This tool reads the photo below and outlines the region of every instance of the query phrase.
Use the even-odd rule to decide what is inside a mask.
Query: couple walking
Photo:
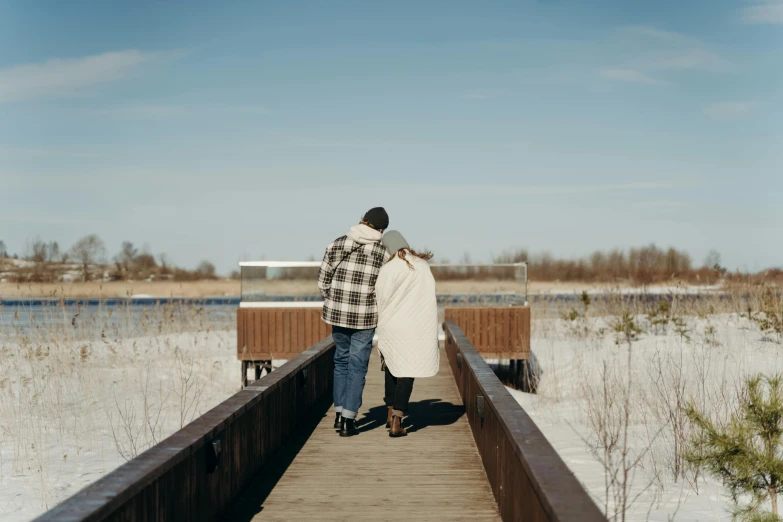
[[[439,364],[438,326],[435,283],[427,261],[432,257],[431,253],[419,254],[410,247],[402,234],[396,231],[387,231],[390,217],[382,207],[375,207],[366,213],[360,223],[328,246],[320,269],[318,284],[323,300],[323,320],[331,325],[336,349],[334,360],[334,387],[335,427],[343,437],[359,434],[355,423],[361,405],[374,334],[378,333],[378,347],[385,372],[385,403],[387,407],[387,425],[390,437],[401,437],[407,434],[402,425],[412,391],[414,378],[432,377],[437,373]]]

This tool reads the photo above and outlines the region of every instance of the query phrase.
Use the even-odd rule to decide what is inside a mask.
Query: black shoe
[[[348,437],[356,435],[360,432],[358,430],[355,426],[355,419],[350,419],[342,418],[341,422],[341,426],[339,434],[342,437]]]
[[[334,429],[338,430],[341,429],[341,424],[342,416],[340,412],[337,412],[336,415],[334,425]]]

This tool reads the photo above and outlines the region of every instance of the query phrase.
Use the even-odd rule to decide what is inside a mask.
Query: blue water
[[[0,299],[0,306],[8,308],[21,307],[37,307],[62,305],[67,306],[125,306],[129,305],[136,306],[155,306],[169,304],[200,304],[213,306],[218,305],[226,305],[238,306],[241,297],[184,298],[175,297],[171,298],[70,298],[66,299],[46,298]]]
[[[37,298],[33,299],[0,299],[0,334],[14,328],[30,328],[43,325],[59,325],[71,329],[83,329],[83,335],[87,336],[106,331],[121,331],[126,335],[140,334],[160,327],[159,323],[165,320],[168,327],[181,323],[183,328],[209,327],[234,328],[236,310],[240,303],[241,298],[237,296],[206,298],[117,298],[95,299],[80,298],[68,299]],[[460,294],[438,295],[438,304],[441,309],[447,306],[504,306],[524,304],[523,297],[512,293],[492,294]],[[558,304],[577,302],[582,298],[577,293],[563,294],[532,295],[528,298],[531,306],[550,308]],[[672,300],[672,296],[667,294],[629,294],[618,297],[624,303],[652,303]],[[310,295],[287,296],[277,295],[259,297],[258,301],[277,302],[306,301],[310,302],[320,300],[320,296]],[[593,302],[617,300],[617,295],[590,295]],[[677,296],[680,301],[697,301],[704,296],[695,295]]]
[[[80,337],[88,337],[98,335],[141,335],[179,329],[232,328],[235,324],[235,316],[239,301],[238,297],[196,299],[190,298],[162,298],[158,299],[138,298],[86,299],[0,299],[0,336],[17,331],[38,328],[61,327]]]

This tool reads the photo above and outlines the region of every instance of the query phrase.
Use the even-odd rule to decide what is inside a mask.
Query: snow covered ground
[[[627,511],[629,521],[731,521],[731,504],[720,483],[702,474],[696,476],[683,462],[681,445],[690,435],[690,426],[679,411],[679,405],[693,402],[716,419],[726,419],[737,402],[737,391],[744,376],[754,373],[772,374],[783,370],[783,351],[778,343],[765,339],[750,321],[731,314],[684,318],[682,326],[649,324],[643,316],[637,320],[646,331],[632,346],[630,409],[630,460],[640,459],[634,471],[629,498],[634,501]],[[616,427],[621,425],[623,399],[627,390],[628,346],[618,343],[606,319],[567,321],[560,319],[534,321],[532,347],[541,370],[538,394],[532,395],[510,389],[602,509],[607,509],[611,515],[618,504],[613,501],[617,487],[607,486],[605,469],[606,455],[601,448],[601,421]],[[681,472],[674,475],[679,463]],[[620,453],[613,454],[616,463]]]
[[[196,331],[118,338],[105,337],[86,341],[47,337],[28,332],[6,337],[0,343],[0,520],[11,522],[29,520],[101,477],[239,390],[239,367],[235,352],[235,331],[213,330],[206,326]]]
[[[590,296],[613,295],[653,295],[657,296],[672,295],[698,295],[718,293],[724,289],[722,284],[712,285],[670,284],[657,284],[646,286],[625,286],[605,284],[582,288],[586,285],[575,285],[571,288],[553,287],[548,287],[531,282],[531,288],[529,292],[530,297],[543,296],[574,295],[579,296],[584,291]]]
[[[104,475],[237,391],[239,367],[235,357],[233,319],[196,308],[161,308],[131,322],[142,330],[123,330],[124,322],[65,317],[60,326],[51,322],[0,331],[0,521],[24,521],[32,518]],[[630,458],[640,460],[633,470],[628,521],[730,520],[730,504],[719,483],[684,467],[674,476],[683,454],[677,447],[690,435],[677,406],[690,401],[719,420],[730,416],[743,375],[783,371],[783,349],[777,342],[765,340],[753,323],[734,314],[683,316],[679,327],[670,321],[653,325],[644,317],[636,318],[646,331],[632,346],[630,402]],[[597,424],[616,426],[626,390],[628,346],[617,344],[609,319],[541,319],[533,322],[533,349],[542,372],[537,396],[511,390],[600,506],[614,510],[617,487],[607,485]],[[80,336],[72,333],[79,321],[91,321]],[[91,337],[83,332],[103,332]]]

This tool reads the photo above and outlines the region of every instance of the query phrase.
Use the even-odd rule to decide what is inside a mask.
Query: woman
[[[437,373],[439,365],[438,323],[435,283],[427,260],[433,257],[431,253],[420,254],[411,249],[404,237],[398,231],[389,231],[383,237],[383,243],[391,257],[381,269],[376,284],[376,295],[379,313],[377,330],[379,350],[385,363],[385,402],[388,408],[387,425],[390,437],[401,437],[408,434],[401,424],[412,392],[414,378],[432,377]]]

